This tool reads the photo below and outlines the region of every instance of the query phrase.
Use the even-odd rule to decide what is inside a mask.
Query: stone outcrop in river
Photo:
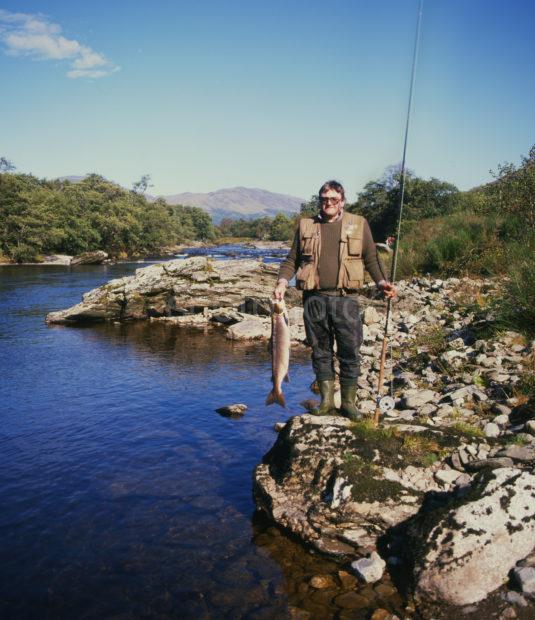
[[[72,324],[77,322],[102,321],[116,321],[160,317],[171,318],[178,324],[200,324],[217,323],[227,325],[244,320],[248,314],[253,316],[270,314],[267,302],[273,290],[278,269],[275,265],[266,264],[255,260],[238,260],[216,261],[202,257],[194,257],[160,263],[136,270],[135,275],[112,280],[106,284],[83,295],[83,301],[68,309],[48,314],[46,318],[48,323]],[[296,303],[300,296],[294,294],[293,298]]]

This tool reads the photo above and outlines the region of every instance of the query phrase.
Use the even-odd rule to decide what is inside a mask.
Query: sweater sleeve
[[[363,257],[366,269],[375,282],[376,284],[382,280],[388,281],[389,279],[379,258],[376,246],[367,220],[364,221],[363,238]]]
[[[296,272],[298,264],[299,246],[299,227],[295,233],[293,242],[289,253],[283,262],[282,262],[279,270],[278,279],[285,278],[289,282]]]

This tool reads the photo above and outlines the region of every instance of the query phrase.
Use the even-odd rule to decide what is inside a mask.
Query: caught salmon
[[[266,400],[266,405],[277,403],[285,408],[285,399],[282,390],[282,384],[283,380],[288,381],[288,377],[290,346],[290,331],[288,314],[284,300],[271,300],[271,339],[270,343],[272,362],[272,377],[273,387]]]

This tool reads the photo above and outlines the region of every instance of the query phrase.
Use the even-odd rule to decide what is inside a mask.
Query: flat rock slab
[[[535,461],[535,449],[530,447],[526,447],[515,445],[511,445],[502,450],[497,453],[497,456],[502,457],[507,457],[512,459],[516,461],[525,462]]]
[[[470,461],[465,464],[465,469],[470,472],[476,472],[481,470],[486,469],[492,470],[505,467],[513,467],[513,460],[507,457],[494,457],[496,458],[483,459]]]

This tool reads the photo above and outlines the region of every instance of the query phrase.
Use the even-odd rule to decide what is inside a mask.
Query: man
[[[337,356],[340,368],[341,414],[356,422],[361,417],[355,405],[360,364],[359,351],[362,341],[362,326],[357,291],[363,285],[365,268],[386,296],[392,298],[396,296],[396,289],[388,280],[379,259],[368,222],[361,216],[344,212],[345,202],[344,188],[339,182],[332,180],[323,184],[319,192],[320,211],[316,217],[301,219],[289,255],[281,265],[274,295],[275,299],[283,299],[290,279],[296,274],[296,284],[303,292],[305,330],[308,342],[312,348],[312,362],[321,395],[321,405],[312,412],[318,415],[335,414],[334,395],[334,341],[337,346]]]

